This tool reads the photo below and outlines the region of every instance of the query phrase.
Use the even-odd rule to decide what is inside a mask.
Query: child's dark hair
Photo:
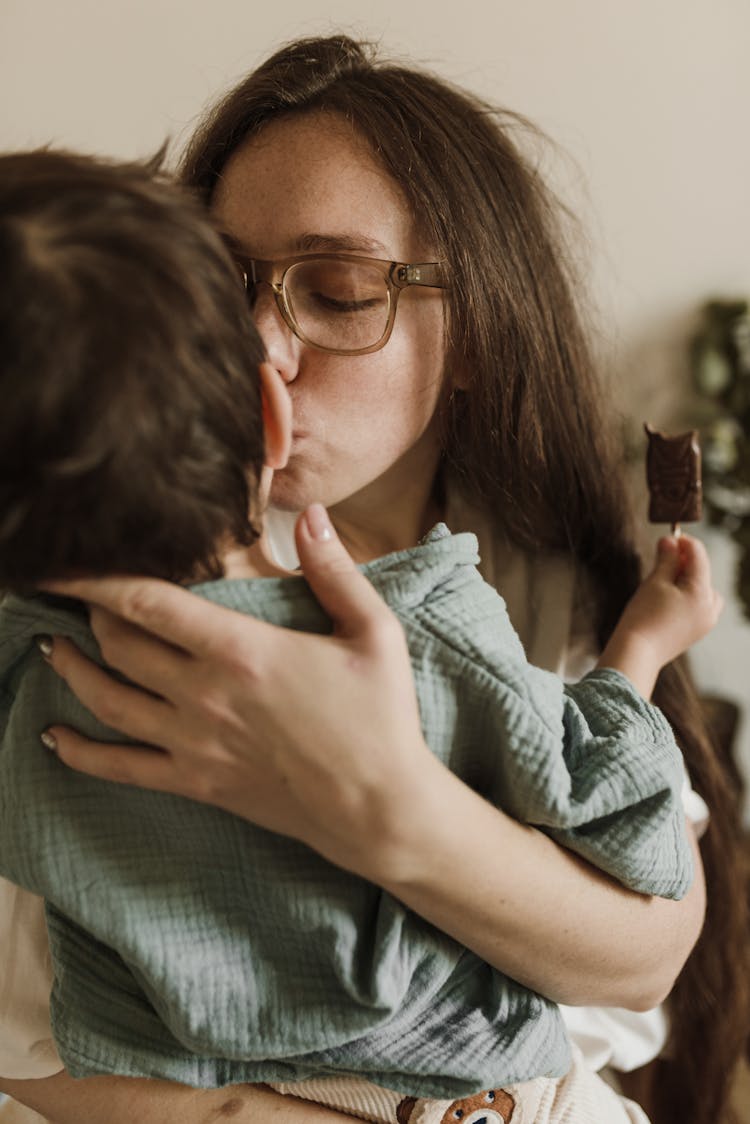
[[[263,460],[263,425],[258,367],[265,353],[249,313],[241,281],[204,209],[187,192],[156,172],[156,162],[124,165],[60,151],[40,150],[0,156],[0,587],[25,589],[43,580],[76,573],[135,572],[180,581],[221,575],[218,547],[229,538],[246,545],[258,535],[250,520]]]

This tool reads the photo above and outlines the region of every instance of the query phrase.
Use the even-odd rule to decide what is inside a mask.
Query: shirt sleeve
[[[539,827],[557,841],[635,891],[676,899],[684,896],[693,881],[693,862],[681,799],[684,776],[682,757],[669,725],[661,712],[643,699],[625,676],[611,669],[596,669],[577,684],[564,685],[558,676],[529,665],[516,664],[511,653],[506,662],[496,664],[497,701],[485,711],[492,732],[479,735],[495,746],[491,799],[517,820]]]

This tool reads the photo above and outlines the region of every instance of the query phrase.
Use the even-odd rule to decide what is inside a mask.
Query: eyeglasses
[[[243,274],[251,308],[256,304],[256,286],[265,282],[272,290],[281,316],[297,338],[316,349],[340,355],[357,355],[371,353],[384,347],[392,332],[399,295],[408,286],[444,289],[448,287],[443,263],[409,264],[339,253],[297,256],[275,261],[244,258],[233,249],[233,254]]]

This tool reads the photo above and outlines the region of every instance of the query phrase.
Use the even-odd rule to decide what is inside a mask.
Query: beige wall
[[[122,156],[145,155],[167,137],[184,138],[202,105],[276,45],[293,36],[341,29],[380,40],[390,52],[406,54],[539,122],[570,157],[549,164],[563,194],[575,204],[590,235],[589,267],[599,311],[600,347],[619,399],[631,415],[668,427],[687,412],[688,381],[683,348],[698,305],[710,294],[750,293],[750,0],[470,0],[450,6],[427,0],[334,0],[324,5],[305,0],[263,5],[241,0],[0,0],[0,148],[52,141]],[[695,662],[701,682],[750,705],[750,631],[731,604],[717,631],[697,648]],[[720,536],[710,539],[720,581],[730,591],[731,562]],[[750,777],[750,734],[744,732],[742,753]]]

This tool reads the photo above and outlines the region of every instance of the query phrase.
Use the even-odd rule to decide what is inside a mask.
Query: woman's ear
[[[273,469],[281,469],[286,465],[290,452],[292,429],[292,406],[285,382],[272,364],[263,361],[259,368],[261,387],[265,445],[264,464]]]

